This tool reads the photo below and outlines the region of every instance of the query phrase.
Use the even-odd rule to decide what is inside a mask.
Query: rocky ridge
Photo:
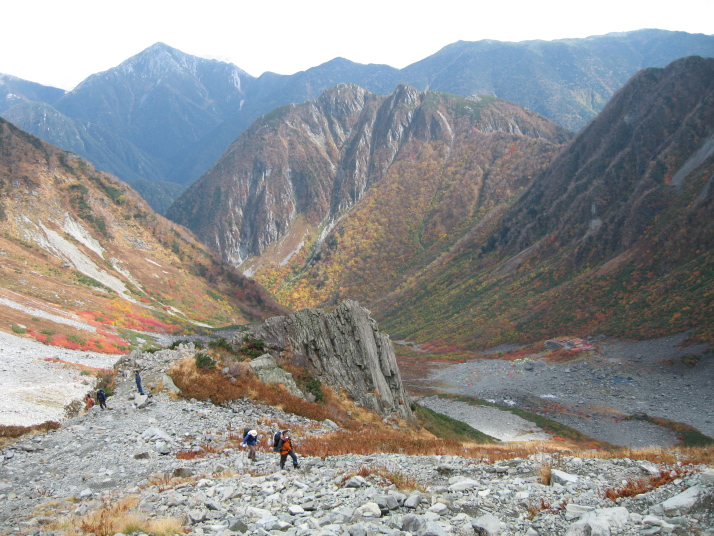
[[[337,427],[332,421],[315,422],[241,399],[223,407],[172,397],[166,388],[147,398],[136,395],[131,375],[119,374],[116,392],[108,401],[109,410],[92,409],[88,413],[68,421],[57,431],[22,438],[3,447],[0,456],[0,534],[62,535],[52,524],[65,516],[81,516],[130,494],[138,498],[138,512],[148,517],[174,517],[184,521],[191,536],[249,534],[322,535],[520,535],[655,534],[714,534],[714,471],[704,466],[667,466],[626,459],[591,459],[540,455],[494,463],[451,456],[409,456],[397,454],[351,455],[317,458],[301,456],[301,470],[279,471],[276,455],[263,451],[254,465],[230,437],[246,426],[257,426],[264,446],[272,423],[281,422],[305,430],[304,435],[326,436]],[[170,364],[194,352],[191,344],[179,348],[130,358],[146,370],[145,385],[157,382]],[[604,493],[631,481],[676,471],[675,480],[654,490],[613,503]],[[418,483],[419,491],[400,490],[377,473],[399,473]],[[538,474],[544,463],[553,466],[551,486],[540,484]],[[205,457],[177,459],[178,451],[206,449]],[[133,365],[127,357],[121,366]]]
[[[381,333],[376,322],[369,315],[369,311],[353,301],[347,300],[330,313],[315,309],[305,309],[287,316],[273,317],[266,320],[262,326],[252,329],[255,336],[264,341],[266,346],[294,365],[306,367],[329,385],[337,390],[344,389],[354,401],[379,413],[396,413],[399,417],[411,420],[415,419],[409,407],[409,398],[403,386],[393,347],[388,335]]]

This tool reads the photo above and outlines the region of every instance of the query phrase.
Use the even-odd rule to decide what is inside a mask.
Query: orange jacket
[[[280,448],[280,453],[283,455],[287,455],[292,449],[292,442],[290,438],[287,438],[282,440]]]

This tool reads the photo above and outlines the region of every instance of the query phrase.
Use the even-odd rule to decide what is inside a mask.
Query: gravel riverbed
[[[681,347],[688,334],[679,335],[640,342],[605,339],[599,340],[596,352],[584,352],[568,362],[553,363],[542,360],[536,355],[515,362],[499,359],[484,359],[434,367],[426,378],[408,380],[407,385],[481,398],[536,411],[593,437],[616,445],[638,447],[653,445],[668,446],[675,444],[676,438],[670,430],[642,420],[622,420],[626,416],[641,413],[689,424],[710,437],[714,437],[714,355],[705,352],[696,366],[689,368],[680,360],[683,355],[703,352],[704,346]],[[441,401],[429,403],[441,412],[456,418],[464,409],[457,404]],[[471,419],[470,424],[479,429],[484,428],[477,419]]]

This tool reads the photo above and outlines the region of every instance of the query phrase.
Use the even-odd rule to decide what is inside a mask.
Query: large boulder
[[[338,391],[344,389],[355,402],[383,414],[395,414],[409,420],[413,419],[408,397],[402,383],[392,344],[388,336],[379,331],[376,321],[369,316],[369,311],[353,301],[345,301],[330,314],[318,309],[305,309],[290,315],[270,318],[263,325],[253,329],[254,336],[264,341],[265,347],[298,366],[305,366],[318,378]]]
[[[283,384],[290,393],[301,398],[305,398],[305,395],[301,392],[293,378],[291,373],[285,371],[281,369],[270,354],[264,354],[249,363],[249,367],[262,383],[268,383]]]

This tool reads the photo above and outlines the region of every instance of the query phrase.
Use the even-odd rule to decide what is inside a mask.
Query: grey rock
[[[172,477],[177,478],[187,478],[194,475],[195,471],[189,467],[177,467],[171,474]]]
[[[708,469],[703,471],[702,471],[700,475],[700,480],[701,484],[705,485],[709,485],[714,484],[714,469]]]
[[[249,366],[255,375],[264,383],[268,383],[283,384],[289,393],[300,398],[305,398],[305,396],[294,381],[291,374],[280,368],[271,355],[266,353],[251,361]]]
[[[449,491],[465,491],[477,488],[481,486],[480,482],[472,479],[463,479],[449,486]]]
[[[375,501],[381,510],[383,514],[386,514],[388,511],[397,509],[399,507],[399,503],[396,497],[392,495],[380,495],[375,498]]]
[[[244,533],[248,531],[249,529],[248,525],[241,519],[237,517],[232,517],[228,519],[228,528],[230,531]]]
[[[697,506],[703,493],[703,490],[701,486],[693,486],[681,493],[664,501],[658,505],[663,513],[667,516],[688,514],[691,511]]]
[[[176,394],[180,394],[180,390],[175,384],[169,375],[164,374],[162,378],[162,384],[164,388],[168,391]]]
[[[133,400],[134,404],[137,408],[141,409],[145,408],[151,404],[151,398],[147,395],[136,394]]]
[[[202,509],[191,509],[188,513],[188,517],[191,523],[194,524],[200,523],[206,519],[206,511]]]
[[[402,383],[392,344],[388,336],[379,331],[376,321],[369,316],[369,311],[350,300],[344,302],[329,314],[317,309],[305,309],[287,316],[270,318],[260,327],[254,329],[254,334],[265,342],[267,348],[279,352],[292,350],[294,364],[307,367],[318,377],[336,390],[344,389],[354,401],[381,413],[394,413],[410,421],[414,420],[408,396]]]
[[[416,491],[411,493],[408,498],[405,500],[404,505],[406,508],[415,509],[418,507],[422,499],[422,495],[420,491]]]
[[[357,488],[369,486],[369,483],[362,477],[358,475],[354,475],[345,482],[344,486],[348,488]]]
[[[551,484],[557,484],[566,485],[570,483],[574,483],[578,481],[578,475],[573,475],[557,469],[551,469]]]
[[[471,525],[476,536],[496,536],[502,532],[502,522],[495,516],[493,514],[487,513],[471,521]]]
[[[142,439],[147,442],[161,440],[171,444],[172,441],[171,437],[167,433],[160,429],[155,427],[151,427],[146,429],[141,435]]]
[[[595,507],[580,505],[571,503],[567,503],[566,508],[565,519],[569,521],[576,519],[580,517],[584,514],[595,510]]]
[[[355,509],[352,519],[353,521],[357,521],[361,518],[367,517],[368,518],[380,518],[382,514],[380,507],[374,502],[368,502]]]
[[[329,419],[326,419],[322,421],[323,425],[331,429],[338,429],[339,427],[336,423]]]

